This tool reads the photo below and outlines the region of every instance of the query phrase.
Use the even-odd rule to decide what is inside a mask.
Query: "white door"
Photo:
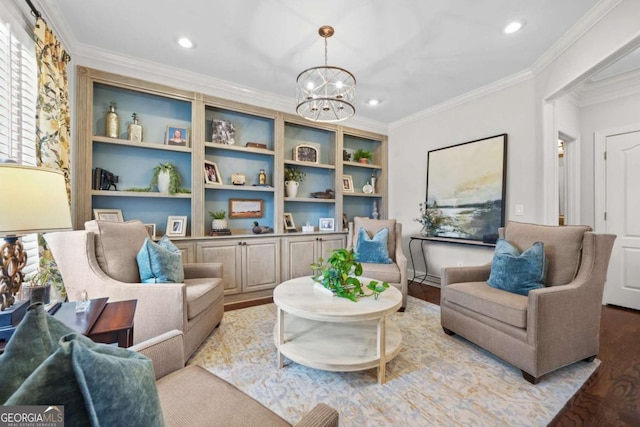
[[[609,267],[605,295],[606,303],[640,310],[640,131],[636,131],[617,135],[606,136],[606,232],[616,234],[617,238],[615,242]]]

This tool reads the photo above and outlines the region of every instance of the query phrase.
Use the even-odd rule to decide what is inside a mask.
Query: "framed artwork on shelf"
[[[343,183],[343,192],[348,193],[354,193],[353,179],[351,175],[343,175],[342,179]]]
[[[320,218],[319,221],[319,231],[325,231],[323,232],[330,231],[334,231],[334,218]]]
[[[205,183],[210,184],[215,184],[222,185],[222,179],[218,168],[216,163],[210,161],[204,160],[204,177]]]
[[[264,200],[260,199],[229,199],[229,218],[259,218],[263,217],[263,208]]]
[[[167,222],[167,226],[165,234],[170,237],[186,237],[187,216],[169,216]]]
[[[289,232],[293,232],[297,231],[293,218],[292,214],[290,213],[284,213],[284,222],[285,230]]]
[[[427,163],[427,180],[426,203],[421,207],[422,221],[427,235],[451,239],[479,241],[494,244],[498,236],[498,228],[504,225],[506,184],[507,133],[486,138],[429,151]]]
[[[213,119],[212,122],[212,142],[222,144],[235,144],[235,129],[234,124],[226,120],[221,120]]]
[[[146,228],[150,238],[153,240],[157,239],[156,238],[156,224],[144,224],[144,225]]]
[[[168,125],[167,127],[165,144],[167,145],[188,147],[189,139],[189,132],[188,128],[181,127],[177,126]]]
[[[310,144],[299,144],[294,148],[293,155],[293,160],[298,161],[319,164],[319,148],[316,147]]]
[[[119,209],[93,209],[94,219],[103,221],[120,222],[124,222],[122,211]]]

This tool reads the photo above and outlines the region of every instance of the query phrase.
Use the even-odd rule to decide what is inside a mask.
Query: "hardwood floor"
[[[596,426],[640,426],[640,312],[613,306],[604,306],[602,310],[600,340],[600,352],[597,357],[601,362],[600,366],[576,394],[569,401],[549,425],[554,427],[583,426],[589,427]],[[439,305],[440,301],[440,288],[410,282],[408,295]],[[272,302],[271,298],[255,301],[225,306],[226,311]]]
[[[548,426],[640,426],[640,312],[613,306],[604,306],[602,310],[600,338],[600,352],[597,357],[602,362],[597,370],[551,422]],[[409,286],[409,295],[439,305],[440,301],[440,288],[411,282]]]

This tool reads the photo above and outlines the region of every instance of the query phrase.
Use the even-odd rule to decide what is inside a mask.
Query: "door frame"
[[[607,137],[612,136],[640,131],[640,122],[635,124],[597,131],[594,132],[594,201],[595,231],[601,233],[605,233],[607,229],[605,220],[606,204],[606,163],[605,159],[606,141]]]

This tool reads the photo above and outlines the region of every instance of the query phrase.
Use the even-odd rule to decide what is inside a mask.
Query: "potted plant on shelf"
[[[222,210],[217,211],[210,211],[209,214],[212,219],[212,230],[222,230],[227,229],[226,211]]]
[[[176,167],[171,163],[165,161],[154,168],[152,178],[150,185],[151,188],[157,186],[159,192],[164,193],[175,194],[181,191],[179,187],[181,180]]]
[[[296,198],[298,189],[300,183],[303,182],[306,175],[306,173],[294,167],[285,167],[284,174],[285,185],[286,193],[287,197],[291,197]]]
[[[366,294],[359,279],[363,271],[362,264],[356,260],[356,255],[352,249],[337,249],[332,252],[331,256],[327,260],[328,264],[324,264],[322,258],[316,263],[311,264],[310,267],[315,273],[312,278],[317,283],[339,296],[356,302],[359,297],[373,296],[376,300],[380,294],[390,286],[387,282],[370,281],[366,288],[372,291],[372,294]]]
[[[354,154],[354,161],[355,161],[366,164],[373,160],[373,156],[372,152],[366,150],[360,149],[358,149]]]

